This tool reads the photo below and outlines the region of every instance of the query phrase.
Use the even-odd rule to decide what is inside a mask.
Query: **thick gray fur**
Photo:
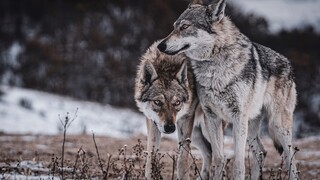
[[[292,68],[289,60],[280,54],[269,48],[251,41],[236,28],[229,18],[224,15],[225,5],[225,0],[218,0],[209,5],[204,5],[198,2],[193,2],[180,16],[174,24],[174,29],[158,46],[159,50],[171,55],[178,54],[184,54],[190,58],[191,64],[196,80],[197,93],[205,116],[205,122],[215,162],[215,172],[214,179],[221,179],[224,167],[223,144],[223,134],[222,121],[233,123],[233,130],[235,149],[235,159],[233,167],[233,178],[243,180],[245,177],[245,152],[246,142],[248,142],[255,157],[250,179],[260,179],[260,168],[263,164],[266,153],[259,137],[260,122],[265,116],[268,120],[269,132],[279,153],[283,152],[290,179],[299,179],[298,175],[293,156],[292,136],[293,113],[296,103],[296,92]]]

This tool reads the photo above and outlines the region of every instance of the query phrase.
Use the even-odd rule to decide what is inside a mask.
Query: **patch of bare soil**
[[[68,135],[65,144],[63,169],[61,164],[62,154],[62,149],[63,135],[52,136],[46,135],[26,135],[0,134],[0,178],[7,179],[19,178],[38,179],[79,179],[120,179],[126,179],[143,179],[145,159],[146,136],[142,135],[135,136],[125,139],[114,138],[102,136],[95,136],[96,147],[92,135]],[[318,179],[320,175],[320,137],[310,137],[304,139],[294,140],[294,147],[298,147],[300,150],[295,157],[297,161],[301,179]],[[161,142],[161,150],[154,155],[154,162],[157,168],[154,172],[154,179],[175,179],[175,172],[173,173],[175,158],[177,155],[177,143],[175,139],[163,138]],[[278,154],[274,148],[272,142],[269,138],[263,138],[263,144],[268,152],[265,165],[263,169],[263,179],[287,179],[288,175],[285,172],[285,168],[281,168],[281,164],[282,158]],[[197,169],[195,166],[192,159],[190,159],[190,176],[194,179],[198,176],[198,172],[197,168],[201,170],[201,157],[198,150],[193,149],[192,154],[196,159]],[[230,160],[226,168],[227,172],[226,176],[231,177],[233,153],[233,147],[231,139],[225,142],[226,158]],[[250,163],[246,157],[247,161],[246,171],[249,171],[248,163]],[[281,178],[279,172],[282,171]]]

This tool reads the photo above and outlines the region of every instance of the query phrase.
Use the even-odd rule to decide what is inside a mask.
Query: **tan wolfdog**
[[[203,179],[209,178],[209,172],[212,158],[211,154],[211,146],[208,141],[208,134],[204,134],[204,115],[200,107],[198,99],[195,92],[194,77],[191,70],[187,65],[189,62],[187,57],[183,55],[168,56],[157,49],[158,41],[150,47],[142,57],[138,70],[135,85],[135,100],[139,109],[146,115],[147,129],[147,148],[148,154],[145,175],[146,179],[152,179],[152,172],[151,151],[155,152],[159,148],[161,133],[173,133],[177,128],[179,144],[179,155],[177,165],[177,179],[189,179],[189,169],[188,158],[190,150],[190,139],[192,139],[192,143],[200,149],[203,159],[203,163],[201,173]]]

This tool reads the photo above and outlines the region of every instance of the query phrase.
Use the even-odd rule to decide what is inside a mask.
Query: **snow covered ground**
[[[103,105],[96,103],[77,100],[67,97],[60,96],[38,91],[5,86],[0,86],[0,89],[5,93],[0,99],[0,131],[7,133],[16,133],[23,134],[27,133],[38,134],[57,134],[62,132],[62,127],[59,116],[63,121],[69,111],[69,118],[74,118],[76,112],[77,117],[68,129],[68,134],[91,133],[92,130],[95,134],[102,135],[106,135],[114,137],[126,137],[133,134],[146,133],[144,116],[129,109],[123,109],[117,108],[107,105]]]
[[[59,179],[59,176],[52,176],[49,167],[52,154],[59,154],[61,149],[62,135],[55,136],[53,135],[61,133],[61,124],[59,118],[59,113],[62,120],[69,111],[69,117],[72,119],[78,107],[77,117],[68,130],[69,134],[77,134],[85,132],[90,135],[69,135],[66,145],[67,154],[65,155],[69,158],[75,158],[80,147],[91,153],[96,152],[92,142],[91,131],[99,135],[107,135],[105,136],[96,136],[97,143],[101,151],[102,158],[106,159],[109,153],[113,155],[119,153],[117,150],[127,143],[129,147],[133,147],[138,139],[141,139],[144,146],[146,144],[144,116],[128,109],[122,109],[96,103],[81,101],[70,98],[37,91],[5,86],[0,86],[0,90],[5,93],[0,98],[0,131],[8,134],[0,134],[0,149],[2,160],[0,157],[0,169],[6,169],[0,174],[0,178],[11,179]],[[320,169],[319,136],[315,136],[302,139],[293,140],[293,145],[299,147],[300,151],[296,156],[303,179],[315,179],[315,177],[319,177]],[[270,169],[278,167],[281,160],[281,158],[274,149],[270,138],[263,138],[263,142],[268,152],[266,163],[265,174],[268,175]],[[174,153],[177,143],[175,138],[163,138],[161,142],[161,151]],[[227,158],[233,158],[234,153],[233,148],[232,137],[225,137],[225,154]],[[167,176],[171,175],[171,165],[164,171]],[[194,150],[193,153],[200,158],[199,151]],[[171,163],[171,161],[167,156],[167,162]],[[93,169],[99,167],[93,165]],[[18,162],[14,159],[20,159]]]
[[[269,23],[270,27],[270,31],[276,33],[282,29],[286,29],[301,28],[310,25],[314,26],[317,31],[320,32],[320,0],[230,0],[235,4],[239,5],[242,10],[247,13],[254,13],[261,16],[266,18]]]

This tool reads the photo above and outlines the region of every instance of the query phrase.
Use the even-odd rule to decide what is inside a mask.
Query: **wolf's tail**
[[[282,155],[283,151],[283,146],[273,138],[272,137],[274,146],[279,154]]]
[[[269,120],[268,126],[269,134],[271,137],[272,138],[275,149],[277,150],[280,155],[282,154],[284,150],[283,147],[283,143],[280,143],[284,140],[280,137],[282,137],[281,132],[279,128],[279,127]]]

